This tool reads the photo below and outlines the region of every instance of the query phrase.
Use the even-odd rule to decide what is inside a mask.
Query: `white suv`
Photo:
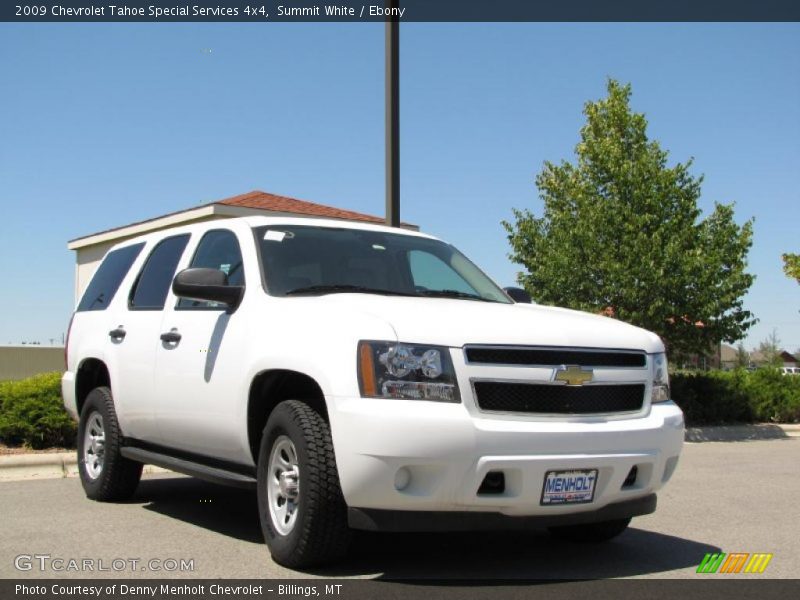
[[[622,533],[632,517],[655,511],[657,490],[673,475],[682,446],[685,425],[680,409],[671,401],[664,346],[657,335],[610,318],[526,303],[522,290],[511,290],[516,302],[451,245],[424,234],[371,225],[299,218],[253,217],[193,224],[124,241],[109,251],[81,299],[71,322],[62,392],[67,410],[80,421],[78,444],[81,477],[87,496],[100,501],[120,500],[133,494],[145,462],[216,482],[257,489],[262,531],[274,559],[287,566],[310,566],[343,556],[353,529],[404,531],[548,527],[557,537],[601,541]]]

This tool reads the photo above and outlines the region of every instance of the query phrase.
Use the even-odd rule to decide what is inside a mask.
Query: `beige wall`
[[[0,346],[0,381],[21,379],[42,373],[55,371],[64,372],[64,348],[51,346]]]

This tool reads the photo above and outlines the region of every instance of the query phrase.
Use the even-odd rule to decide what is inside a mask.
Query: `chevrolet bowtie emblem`
[[[584,369],[577,365],[563,365],[555,369],[554,380],[564,382],[568,385],[575,386],[580,386],[593,380],[593,373],[592,369]]]

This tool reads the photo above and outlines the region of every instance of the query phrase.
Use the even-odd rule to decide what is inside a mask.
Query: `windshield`
[[[395,295],[455,298],[506,303],[511,302],[502,290],[455,248],[443,242],[422,237],[365,230],[326,227],[274,225],[255,228],[267,291],[274,296],[295,296],[347,292]]]

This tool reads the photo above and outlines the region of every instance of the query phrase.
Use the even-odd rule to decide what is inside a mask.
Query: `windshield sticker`
[[[273,241],[282,242],[286,236],[286,232],[271,230],[267,230],[262,238],[267,241]]]
[[[219,270],[223,272],[227,275],[229,275],[231,266],[230,264],[224,264],[220,265]]]

